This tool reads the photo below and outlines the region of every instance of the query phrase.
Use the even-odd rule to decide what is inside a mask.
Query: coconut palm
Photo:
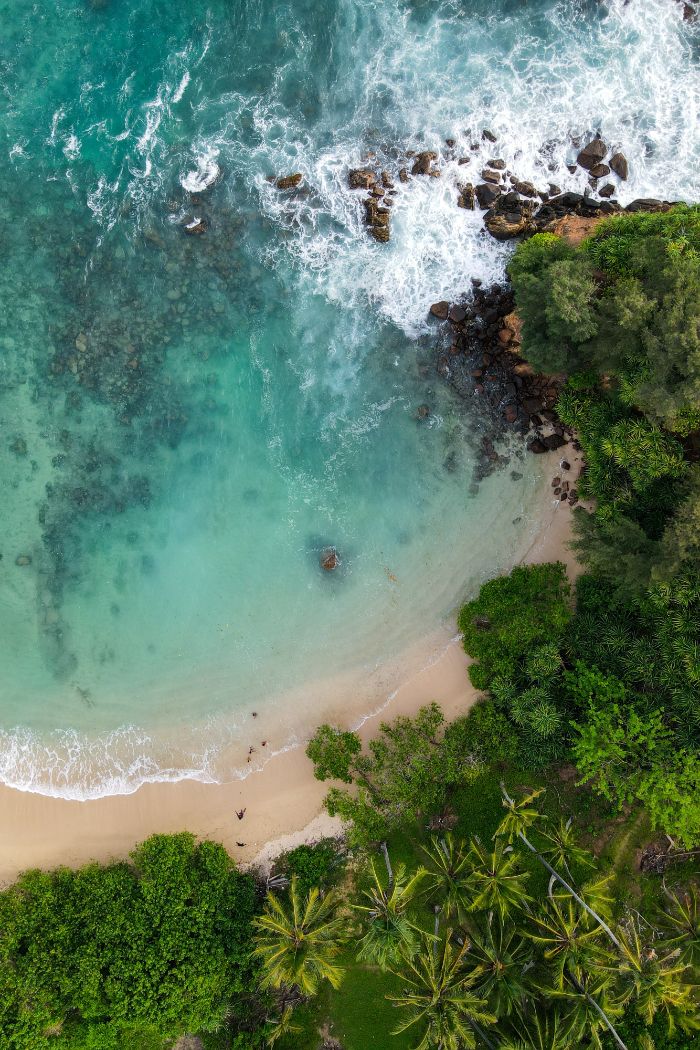
[[[485,998],[495,1015],[502,1018],[521,1008],[528,991],[526,975],[532,960],[532,949],[513,926],[504,926],[498,919],[486,923],[484,930],[473,935],[467,945],[464,962],[471,970],[474,991]]]
[[[371,866],[372,878],[370,887],[361,894],[367,903],[351,906],[362,913],[368,921],[366,931],[359,942],[358,959],[384,968],[398,964],[403,955],[411,955],[417,950],[419,929],[409,918],[407,912],[419,889],[424,873],[423,869],[419,869],[409,878],[404,865],[400,864],[392,874],[388,887],[384,886],[372,861]]]
[[[537,789],[517,802],[509,796],[502,782],[503,804],[507,811],[506,815],[496,831],[494,838],[506,837],[510,844],[516,837],[533,853],[550,874],[578,903],[599,925],[618,949],[622,948],[620,940],[606,922],[556,870],[527,837],[526,833],[542,816],[532,804],[543,792],[543,788]]]
[[[548,858],[551,863],[558,868],[562,868],[572,880],[571,866],[595,867],[591,853],[579,845],[576,840],[572,819],[565,820],[561,818],[558,825],[551,831],[542,831],[542,836],[548,843],[548,847],[542,848],[541,853]]]
[[[636,925],[630,924],[629,930],[623,941],[621,961],[618,970],[623,990],[624,1001],[632,1002],[637,1012],[649,1026],[659,1012],[665,1015],[670,1033],[674,1031],[678,1022],[684,1028],[697,1028],[700,1024],[692,998],[695,988],[685,979],[690,967],[680,959],[681,950],[659,945],[659,953],[654,947],[645,944]]]
[[[691,967],[700,967],[700,900],[694,887],[679,894],[666,889],[665,892],[670,904],[663,911],[664,934],[663,945],[665,949],[680,950],[679,961]]]
[[[591,928],[584,915],[576,908],[570,897],[564,900],[555,899],[537,913],[530,916],[530,923],[525,932],[530,939],[542,948],[544,959],[551,965],[555,988],[565,989],[567,982],[567,973],[582,975],[596,968],[612,964],[615,958],[600,945],[600,927]]]
[[[508,847],[504,847],[501,842],[496,842],[492,850],[488,850],[477,840],[472,840],[469,852],[470,872],[467,882],[472,898],[470,909],[474,911],[496,911],[501,919],[510,913],[521,908],[532,899],[525,890],[525,883],[530,876],[520,869],[520,858]]]
[[[293,1022],[293,1006],[287,1005],[276,1019],[268,1023],[268,1027],[266,1035],[266,1042],[268,1046],[273,1046],[281,1038],[288,1035],[300,1033],[303,1029],[298,1025]]]
[[[565,974],[566,980],[564,987],[551,989],[548,993],[551,997],[565,1000],[569,1005],[567,1016],[576,1034],[576,1045],[589,1045],[596,1050],[604,1050],[600,1034],[604,1031],[608,1033],[619,1050],[629,1050],[613,1024],[613,1018],[622,1012],[619,1000],[616,1001],[612,993],[616,975],[613,969],[599,969],[590,974],[575,974],[567,969]]]
[[[273,893],[268,893],[263,912],[253,923],[256,929],[254,954],[263,963],[263,975],[260,983],[262,988],[278,988],[284,986],[298,986],[305,995],[315,995],[322,980],[327,980],[336,990],[340,985],[344,971],[334,962],[340,951],[343,939],[343,921],[334,916],[337,903],[335,895],[331,892],[322,897],[318,889],[311,889],[305,899],[299,891],[297,879],[293,876],[289,890],[289,902],[287,906]]]
[[[465,842],[456,839],[448,832],[444,837],[432,837],[429,845],[421,847],[426,858],[425,869],[425,888],[431,898],[439,898],[442,910],[448,921],[454,920],[463,922],[470,903],[470,897],[466,879],[472,869]]]
[[[432,938],[423,934],[419,951],[413,959],[406,958],[401,971],[396,973],[405,987],[400,995],[388,996],[405,1014],[405,1018],[393,1032],[398,1035],[410,1029],[415,1029],[421,1034],[414,1050],[472,1050],[476,1045],[476,1032],[481,1033],[481,1027],[495,1023],[496,1017],[486,1009],[486,1000],[476,995],[470,990],[471,976],[465,969],[464,962],[467,946],[452,944],[452,931],[447,930],[436,947]]]
[[[573,1020],[557,1009],[545,1011],[534,1007],[527,1010],[525,1017],[516,1017],[507,1025],[507,1029],[498,1045],[500,1050],[570,1050],[577,1045]]]

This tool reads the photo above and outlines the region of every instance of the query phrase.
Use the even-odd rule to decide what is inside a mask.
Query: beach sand
[[[207,784],[189,780],[172,783],[146,784],[130,795],[117,795],[89,801],[71,801],[0,787],[0,884],[5,885],[26,868],[81,864],[91,860],[106,861],[126,856],[136,844],[155,832],[170,833],[184,830],[222,843],[239,863],[267,865],[276,853],[339,831],[339,823],[326,815],[321,805],[328,786],[314,779],[312,767],[301,746],[270,758],[262,768],[254,770],[245,779],[223,784]],[[428,665],[397,679],[377,697],[378,712],[367,717],[367,708],[344,709],[344,723],[357,727],[364,740],[375,734],[381,721],[415,712],[421,705],[437,700],[449,719],[465,712],[478,698],[467,677],[468,660],[457,637],[447,629],[433,647],[435,653]],[[571,534],[571,511],[568,505],[554,502],[545,510],[539,535],[520,560],[529,563],[564,560],[572,577],[577,565],[567,544]],[[570,477],[575,478],[578,460],[566,450],[573,467]],[[332,718],[330,709],[320,717]],[[245,810],[242,820],[235,813]]]

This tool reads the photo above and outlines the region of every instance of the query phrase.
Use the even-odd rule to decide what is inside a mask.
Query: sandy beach
[[[206,784],[193,781],[147,784],[131,795],[117,795],[89,801],[73,801],[0,787],[0,884],[6,885],[26,868],[81,864],[93,859],[101,861],[124,857],[140,841],[156,832],[169,833],[185,830],[223,843],[237,862],[264,864],[283,849],[339,831],[339,825],[324,813],[321,805],[328,785],[315,780],[302,746],[274,756],[243,780],[221,784]],[[366,717],[367,708],[347,710],[342,721],[356,727],[365,740],[376,733],[380,721],[415,712],[421,705],[436,700],[450,719],[466,711],[478,698],[467,677],[468,660],[457,637],[446,629],[429,664],[400,677],[377,700],[377,713]],[[539,534],[520,560],[529,563],[563,560],[573,576],[576,563],[567,545],[571,534],[571,511],[568,505],[554,502],[544,512]],[[578,460],[569,454],[575,478]],[[235,812],[245,811],[241,820]]]

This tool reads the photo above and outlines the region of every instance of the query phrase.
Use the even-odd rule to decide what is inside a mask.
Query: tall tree
[[[323,898],[317,888],[311,889],[305,898],[300,894],[296,875],[289,886],[289,901],[286,905],[275,893],[268,893],[263,912],[254,922],[256,931],[254,955],[260,959],[263,967],[261,988],[278,988],[284,986],[297,986],[306,995],[315,995],[321,982],[327,980],[335,989],[340,986],[344,971],[336,963],[345,935],[345,922],[335,914],[338,902],[334,892],[329,892]]]

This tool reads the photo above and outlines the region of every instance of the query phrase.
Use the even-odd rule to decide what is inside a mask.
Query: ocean
[[[57,0],[52,5],[0,0],[0,198],[3,203],[0,276],[0,782],[73,799],[132,791],[146,780],[232,778],[250,771],[241,743],[254,715],[278,731],[274,747],[285,748],[325,716],[337,681],[349,689],[449,622],[456,606],[485,579],[506,567],[535,534],[548,467],[513,441],[498,448],[508,462],[485,480],[475,470],[488,420],[479,404],[461,401],[435,372],[436,348],[447,336],[427,315],[431,302],[463,298],[473,280],[502,281],[511,247],[484,235],[480,215],[456,207],[462,155],[499,156],[521,179],[582,191],[588,174],[569,171],[578,142],[598,132],[628,157],[631,177],[615,187],[621,204],[643,196],[700,199],[698,29],[675,0],[215,0],[207,4],[145,0]],[[389,243],[376,243],[365,227],[361,193],[348,188],[347,170],[368,162],[396,175],[410,149],[436,151],[442,176],[396,181]],[[325,572],[319,561],[330,547],[338,551],[338,568]],[[275,178],[301,173],[297,189],[278,189]]]

